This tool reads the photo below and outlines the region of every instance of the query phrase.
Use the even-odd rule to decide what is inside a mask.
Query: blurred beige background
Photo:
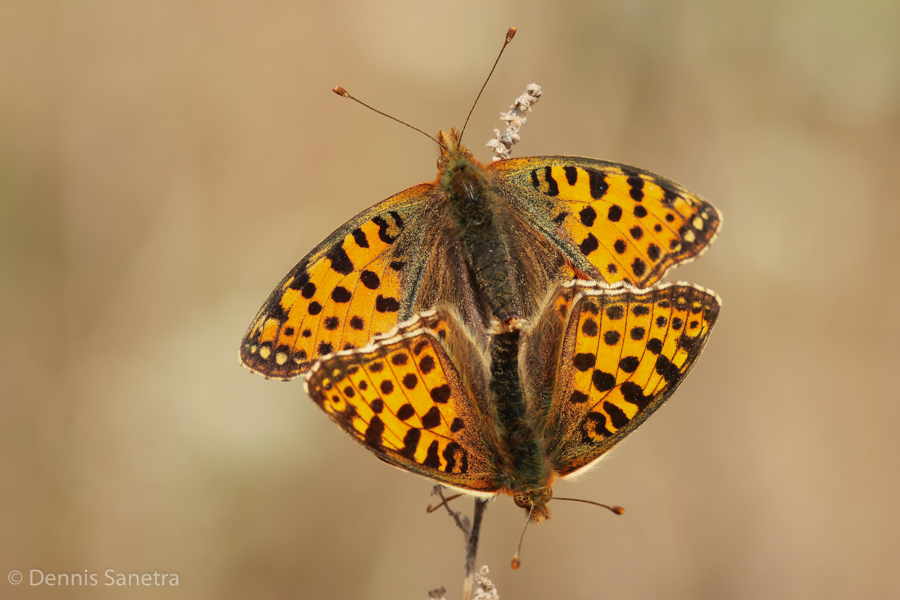
[[[528,531],[520,572],[508,568],[525,514],[503,498],[487,510],[479,562],[488,564],[503,598],[887,598],[900,596],[900,399],[897,394],[900,226],[900,2],[879,0],[510,2],[229,2],[153,0],[7,1],[0,3],[0,293],[0,598],[420,598],[442,584],[458,599],[463,571],[463,538],[444,514],[426,515],[431,483],[383,465],[347,438],[304,396],[301,383],[268,382],[238,366],[238,342],[258,307],[293,264],[349,216],[385,197],[435,175],[436,149],[421,136],[331,94],[334,84],[430,132],[461,124],[510,24],[520,28],[472,118],[466,138],[482,160],[498,114],[532,81],[545,89],[514,154],[579,154],[637,165],[673,178],[712,200],[726,215],[721,236],[704,258],[670,275],[710,287],[724,298],[724,312],[701,361],[671,402],[583,481],[558,484],[557,493],[626,506],[624,518],[577,504],[554,504],[552,521]],[[178,573],[179,588],[107,588],[102,573],[109,568],[122,573]],[[101,574],[99,587],[29,587],[28,572]],[[18,588],[5,579],[12,568],[26,573]]]

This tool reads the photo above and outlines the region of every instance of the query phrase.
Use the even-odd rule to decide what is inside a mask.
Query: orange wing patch
[[[404,276],[417,255],[416,248],[402,247],[399,242],[420,206],[414,200],[424,198],[434,186],[425,184],[410,189],[358,215],[333,234],[294,267],[270,296],[253,321],[241,344],[241,360],[247,367],[267,377],[286,380],[299,376],[308,370],[316,359],[336,351],[363,347],[372,336],[391,330],[397,323],[403,307],[402,284]]]
[[[566,330],[561,357],[560,378],[548,427],[551,448],[556,448],[553,458],[560,475],[567,475],[587,466],[621,440],[664,403],[692,368],[706,342],[719,313],[720,301],[715,294],[697,286],[683,283],[667,284],[648,290],[633,290],[629,288],[609,288],[591,283],[573,282],[571,286],[577,293]]]
[[[323,359],[309,371],[306,384],[309,395],[331,418],[356,440],[387,462],[446,484],[477,492],[493,492],[498,490],[489,447],[490,436],[485,432],[476,403],[468,396],[459,375],[439,341],[441,331],[446,331],[447,323],[431,311],[417,316],[363,349],[336,353]]]
[[[624,281],[642,287],[658,282],[668,268],[698,256],[714,240],[722,218],[712,205],[683,187],[663,177],[633,167],[578,157],[533,157],[495,162],[489,167],[510,176],[511,181],[528,191],[520,195],[535,208],[521,211],[541,230],[568,242],[568,256],[575,266],[610,283]],[[534,191],[545,197],[541,203],[533,199]]]

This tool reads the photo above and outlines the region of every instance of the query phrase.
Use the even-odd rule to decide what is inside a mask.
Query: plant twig
[[[532,106],[538,101],[542,94],[540,86],[536,84],[528,84],[525,93],[518,97],[510,107],[510,111],[506,113],[501,113],[500,118],[508,124],[502,135],[498,129],[494,129],[495,139],[491,139],[486,145],[495,151],[491,161],[496,161],[509,158],[512,147],[520,140],[519,131],[526,121],[525,113],[531,110]]]
[[[476,499],[472,521],[461,512],[452,510],[443,494],[444,486],[436,485],[431,493],[441,498],[441,504],[454,520],[457,526],[463,531],[466,547],[465,573],[462,600],[472,600],[474,586],[477,574],[475,567],[481,526],[484,512],[488,502]],[[483,591],[483,585],[478,589]]]

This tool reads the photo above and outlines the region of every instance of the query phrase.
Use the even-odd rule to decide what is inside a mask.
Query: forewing
[[[388,199],[358,214],[327,238],[297,264],[275,289],[255,317],[241,343],[241,360],[245,366],[267,377],[286,380],[304,374],[319,357],[336,351],[361,347],[368,343],[371,336],[389,331],[401,320],[411,316],[418,277],[431,249],[424,243],[433,219],[423,218],[423,214],[441,205],[434,201],[436,192],[433,184],[421,184]]]
[[[445,314],[428,311],[403,324],[390,334],[379,338],[365,348],[337,353],[322,359],[307,375],[306,388],[311,398],[346,432],[386,462],[445,484],[474,492],[492,493],[498,489],[493,460],[497,449],[491,447],[492,433],[484,428],[488,422],[480,413],[478,400],[472,397],[461,374],[442,345],[460,325]]]
[[[488,168],[501,195],[520,214],[554,243],[572,264],[589,278],[613,283],[623,281],[639,287],[646,287],[660,280],[669,268],[692,259],[702,253],[715,237],[721,222],[720,213],[705,200],[676,183],[653,173],[625,165],[581,157],[547,156],[502,160],[491,163]]]
[[[721,304],[717,295],[698,286],[684,283],[665,284],[646,290],[635,290],[621,287],[612,289],[589,282],[571,282],[570,286],[578,289],[566,327],[560,355],[558,384],[549,413],[546,432],[554,466],[561,476],[569,475],[591,464],[637,427],[664,403],[687,375],[699,356],[717,319]]]

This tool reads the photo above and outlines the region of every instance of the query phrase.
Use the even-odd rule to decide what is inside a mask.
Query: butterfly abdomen
[[[457,228],[478,289],[496,319],[502,322],[524,317],[521,297],[516,286],[512,261],[509,248],[496,220],[496,200],[489,186],[483,167],[467,156],[461,156],[450,162],[440,176],[440,185],[448,200],[452,217]]]
[[[517,330],[497,333],[492,336],[490,345],[491,365],[491,388],[496,409],[498,428],[505,455],[504,467],[509,480],[505,485],[512,490],[519,492],[546,487],[551,474],[546,468],[539,439],[528,414],[519,374],[519,344],[521,331]]]

